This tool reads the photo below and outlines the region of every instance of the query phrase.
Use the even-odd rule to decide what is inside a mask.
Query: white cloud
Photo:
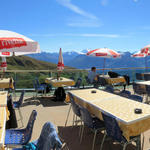
[[[66,36],[70,36],[83,37],[97,37],[110,38],[118,38],[123,37],[117,34],[87,34],[89,33],[78,34],[66,33],[61,35]]]
[[[117,34],[81,34],[81,36],[86,37],[98,37],[111,38],[119,38],[121,36]]]
[[[108,5],[108,0],[101,0],[100,2],[102,6],[104,6]]]
[[[73,27],[99,27],[103,25],[102,22],[101,24],[99,20],[87,19],[80,17],[76,17],[78,18],[70,18],[66,21],[68,22],[67,25]]]
[[[92,14],[87,12],[83,10],[77,6],[71,3],[71,0],[56,0],[58,3],[68,8],[72,11],[82,16],[92,19],[97,19],[97,17]]]
[[[122,36],[118,34],[93,34],[89,33],[91,34],[87,33],[80,34],[68,33],[62,33],[58,34],[31,34],[27,36],[38,37],[55,37],[53,36],[57,37],[55,36],[60,37],[66,36],[67,38],[67,36],[70,37],[96,37],[111,38],[120,38],[121,37],[125,38],[128,36]],[[67,43],[67,45],[71,45],[73,43]]]

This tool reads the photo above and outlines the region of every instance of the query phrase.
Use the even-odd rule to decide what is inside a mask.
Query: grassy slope
[[[50,70],[58,68],[57,67],[57,65],[55,64],[42,61],[37,60],[27,56],[15,56],[13,57],[7,57],[7,60],[8,70],[19,70],[17,69],[22,70],[46,70],[50,69]],[[68,68],[70,67],[66,67],[64,68]]]

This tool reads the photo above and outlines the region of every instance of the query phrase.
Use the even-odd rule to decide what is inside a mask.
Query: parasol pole
[[[61,72],[61,71],[58,70],[57,73],[57,80],[59,80]]]
[[[147,73],[147,56],[145,56],[145,70]]]
[[[104,58],[103,69],[103,77],[104,75],[104,71],[106,58]]]

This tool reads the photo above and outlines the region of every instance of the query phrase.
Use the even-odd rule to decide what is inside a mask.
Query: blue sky
[[[39,42],[42,51],[59,51],[60,46],[63,51],[67,51],[88,49],[92,49],[106,47],[119,51],[130,51],[132,52],[140,50],[143,47],[150,44],[150,18],[149,20],[150,11],[149,13],[150,0],[2,0],[0,10],[1,15],[0,24],[0,30],[9,30],[14,31],[27,36],[34,40]]]

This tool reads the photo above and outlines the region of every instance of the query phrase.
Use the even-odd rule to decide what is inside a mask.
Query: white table
[[[128,140],[130,136],[134,136],[138,135],[147,130],[150,129],[150,107],[149,105],[134,101],[121,96],[106,92],[101,90],[94,89],[84,89],[82,90],[77,90],[69,91],[74,97],[76,103],[86,108],[93,114],[97,117],[102,120],[103,119],[101,113],[101,112],[114,116],[118,122],[120,127],[123,132],[124,135]],[[134,111],[135,108],[141,108],[143,112],[142,114],[135,114]],[[97,92],[95,93],[91,93],[92,90],[94,90]]]

